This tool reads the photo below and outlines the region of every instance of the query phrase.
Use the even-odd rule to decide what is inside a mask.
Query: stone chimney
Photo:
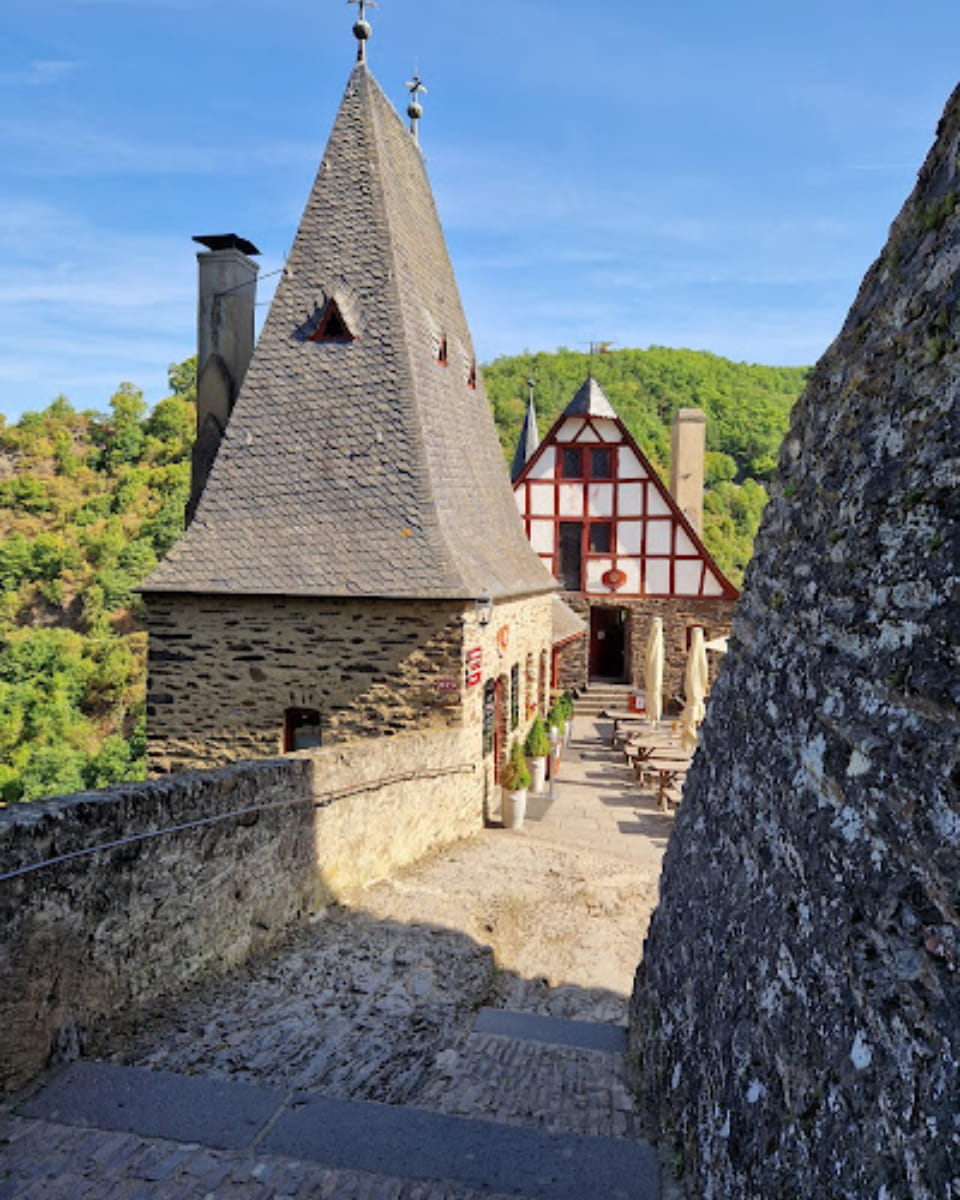
[[[193,240],[208,248],[197,255],[199,272],[197,394],[197,438],[193,449],[190,496],[186,511],[186,525],[190,523],[207,480],[253,352],[256,287],[259,265],[250,257],[260,253],[252,243],[233,234],[196,236]]]
[[[671,496],[699,536],[702,532],[706,417],[703,411],[698,409],[679,409],[675,416],[672,428],[672,439],[670,488]]]

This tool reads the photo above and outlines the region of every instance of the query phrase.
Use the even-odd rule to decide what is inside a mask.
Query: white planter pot
[[[502,790],[502,821],[504,828],[513,829],[522,829],[524,820],[527,795],[527,789],[515,791]]]
[[[546,778],[546,757],[528,757],[527,762],[531,777],[530,791],[534,794],[539,794],[544,791]]]

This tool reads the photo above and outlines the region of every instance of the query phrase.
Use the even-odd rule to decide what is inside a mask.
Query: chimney
[[[208,248],[197,254],[199,273],[197,391],[197,438],[193,449],[190,496],[186,510],[186,525],[191,522],[214,461],[253,352],[256,284],[259,266],[251,257],[260,253],[252,243],[233,234],[194,237],[194,241]]]
[[[670,483],[670,492],[677,505],[698,534],[702,534],[706,418],[704,412],[698,409],[679,409],[673,420]]]

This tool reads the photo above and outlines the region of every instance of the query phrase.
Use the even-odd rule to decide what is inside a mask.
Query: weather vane
[[[348,5],[357,4],[359,8],[358,18],[353,27],[353,32],[358,41],[357,62],[365,62],[366,54],[366,42],[372,34],[372,27],[365,17],[365,11],[368,6],[375,8],[379,6],[375,0],[347,0]]]
[[[418,64],[415,64],[415,69],[413,79],[405,84],[411,94],[411,100],[406,111],[411,123],[410,128],[415,140],[418,140],[418,123],[423,114],[423,108],[419,101],[420,93],[427,94],[428,90],[420,78],[418,72]]]

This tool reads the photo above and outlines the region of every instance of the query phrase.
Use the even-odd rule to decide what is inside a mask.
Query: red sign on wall
[[[468,688],[478,685],[481,681],[482,677],[482,661],[483,657],[481,648],[474,648],[467,651],[466,658],[466,684]]]
[[[623,587],[627,580],[626,574],[620,570],[615,568],[605,572],[602,576],[602,583],[613,590]]]

